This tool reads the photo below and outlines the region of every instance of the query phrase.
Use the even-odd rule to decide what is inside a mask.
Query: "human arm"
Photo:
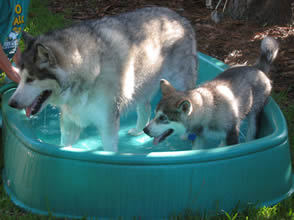
[[[19,47],[18,46],[15,55],[14,53],[13,60],[14,62],[18,67],[20,63],[21,52]]]
[[[5,72],[8,77],[9,78],[15,82],[18,83],[20,80],[19,69],[13,66],[9,60],[4,52],[1,43],[0,46],[0,69]],[[15,59],[17,59],[16,57]]]

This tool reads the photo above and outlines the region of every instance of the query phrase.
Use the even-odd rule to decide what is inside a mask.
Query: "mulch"
[[[291,25],[275,26],[261,26],[251,22],[234,20],[225,17],[217,24],[212,21],[211,16],[212,10],[205,7],[205,0],[163,0],[159,1],[151,0],[107,0],[91,0],[87,1],[81,0],[50,0],[50,7],[53,12],[58,13],[63,13],[66,18],[79,21],[82,20],[100,18],[104,16],[112,15],[133,10],[139,8],[156,5],[171,8],[190,20],[196,31],[198,47],[199,51],[216,58],[230,65],[241,64],[246,63],[250,65],[254,63],[259,54],[260,44],[261,40],[267,35],[275,37],[280,43],[280,50],[278,56],[271,69],[270,76],[273,82],[275,92],[284,92],[289,98],[289,100],[293,100],[294,96],[294,40],[294,29]]]

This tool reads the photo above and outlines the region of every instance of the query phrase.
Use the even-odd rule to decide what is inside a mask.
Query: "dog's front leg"
[[[68,146],[74,144],[79,138],[81,130],[80,126],[79,126],[63,114],[61,114],[60,120],[61,138],[61,143],[60,141],[61,146]]]
[[[137,136],[143,134],[143,130],[144,128],[148,123],[150,119],[151,110],[151,106],[149,101],[145,101],[147,102],[139,103],[137,105],[137,119],[136,128],[133,128],[128,131],[129,134],[133,136]]]
[[[231,145],[238,144],[239,142],[239,127],[240,126],[236,125],[227,133],[226,139],[226,143],[227,145]]]
[[[100,122],[97,126],[99,130],[101,137],[103,147],[105,151],[109,151],[116,152],[118,151],[118,135],[120,123],[120,120],[119,113],[114,113],[110,111],[106,113],[105,117],[102,118]]]

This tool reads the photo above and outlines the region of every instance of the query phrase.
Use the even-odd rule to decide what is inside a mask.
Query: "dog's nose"
[[[18,108],[18,104],[14,99],[10,99],[8,105],[13,108]]]
[[[148,127],[145,127],[143,130],[145,134],[149,135],[149,131]]]

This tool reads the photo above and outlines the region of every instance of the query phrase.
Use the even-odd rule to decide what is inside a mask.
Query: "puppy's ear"
[[[38,43],[36,46],[35,53],[35,62],[41,69],[49,67],[54,67],[56,64],[56,59],[52,51],[47,47],[42,44]]]
[[[174,92],[175,90],[175,89],[167,80],[163,79],[161,79],[160,82],[161,91],[163,96],[166,96]]]
[[[31,43],[35,41],[35,38],[31,35],[28,33],[24,31],[22,31],[22,37],[26,46],[30,45]]]
[[[181,112],[185,113],[185,114],[189,115],[191,114],[193,109],[191,101],[188,99],[184,99],[180,100],[177,104],[177,109]]]

